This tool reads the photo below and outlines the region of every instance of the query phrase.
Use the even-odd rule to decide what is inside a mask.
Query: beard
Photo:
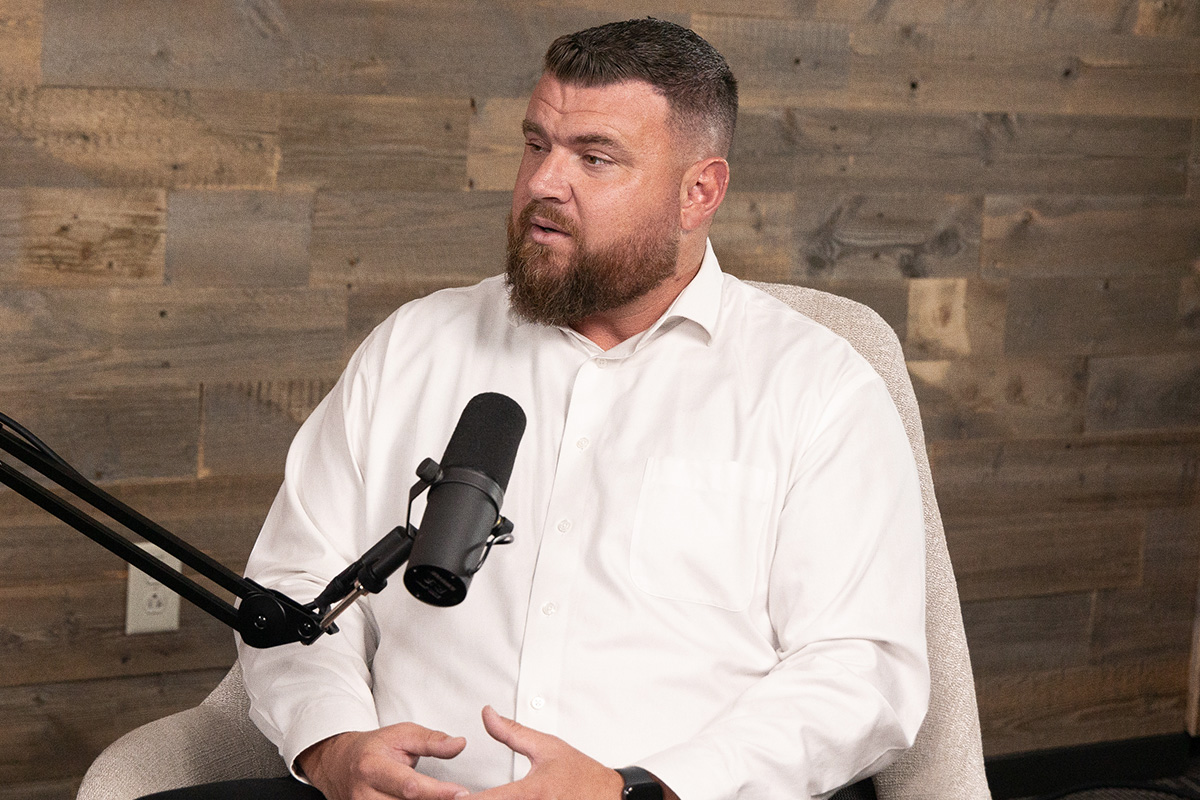
[[[507,265],[506,276],[512,309],[531,322],[559,326],[572,326],[593,315],[622,307],[647,294],[675,272],[679,250],[678,219],[665,215],[657,220],[649,220],[625,239],[601,249],[590,250],[575,225],[555,208],[535,200],[526,205],[515,222],[510,211],[507,226]],[[572,238],[574,249],[564,256],[528,238],[534,215],[541,216]]]

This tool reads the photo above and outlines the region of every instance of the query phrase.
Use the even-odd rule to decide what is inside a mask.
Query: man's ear
[[[681,189],[681,228],[685,233],[699,229],[710,221],[723,200],[729,181],[729,167],[725,158],[711,157],[694,163],[684,174]]]

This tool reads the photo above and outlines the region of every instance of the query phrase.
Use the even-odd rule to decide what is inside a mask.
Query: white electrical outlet
[[[179,630],[180,597],[154,578],[131,566],[128,571],[126,619],[125,634],[136,634]],[[181,568],[180,560],[165,553],[161,548],[149,543],[139,543],[139,547],[178,572]]]

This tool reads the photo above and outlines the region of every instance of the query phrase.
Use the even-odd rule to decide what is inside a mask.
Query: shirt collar
[[[672,329],[685,320],[695,323],[706,337],[706,343],[710,343],[715,332],[720,305],[723,282],[723,275],[710,240],[706,240],[705,253],[698,273],[680,293],[664,313],[648,330],[617,346],[622,349],[628,344],[632,351]],[[508,319],[513,326],[521,326],[529,322],[509,308]],[[561,328],[562,331],[587,343],[591,343],[576,332],[568,328]]]

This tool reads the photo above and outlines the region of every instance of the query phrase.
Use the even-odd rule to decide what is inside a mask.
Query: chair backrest
[[[926,623],[931,675],[930,707],[914,746],[873,779],[879,800],[991,800],[984,770],[976,695],[956,586],[934,490],[919,412],[900,343],[892,328],[873,310],[852,300],[813,289],[780,284],[751,283],[847,340],[871,365],[885,382],[906,428],[918,468],[922,489],[926,534]]]

